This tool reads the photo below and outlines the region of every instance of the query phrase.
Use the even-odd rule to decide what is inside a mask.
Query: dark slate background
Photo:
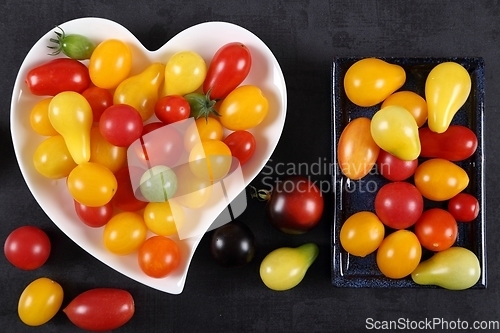
[[[499,74],[500,6],[498,1],[335,1],[279,0],[255,1],[156,1],[79,0],[75,1],[1,0],[0,39],[2,45],[0,72],[0,185],[0,240],[4,241],[10,231],[21,225],[37,225],[47,232],[53,244],[52,256],[42,268],[29,272],[17,270],[0,255],[0,282],[2,293],[0,304],[0,332],[79,332],[61,312],[48,323],[34,330],[26,326],[17,318],[17,301],[24,287],[35,278],[46,276],[58,281],[65,290],[64,305],[81,292],[96,287],[114,287],[128,289],[136,300],[136,315],[119,332],[220,332],[225,331],[282,332],[358,332],[365,329],[366,319],[417,321],[436,318],[452,321],[500,320],[499,243],[498,167],[500,84]],[[240,219],[252,228],[257,238],[258,252],[252,264],[238,269],[220,268],[212,259],[209,252],[209,237],[205,236],[195,254],[183,294],[170,295],[146,287],[110,269],[77,246],[50,221],[34,200],[21,175],[13,150],[9,126],[11,93],[18,69],[30,48],[45,32],[68,20],[86,16],[96,16],[111,19],[127,27],[149,50],[157,49],[177,33],[197,23],[216,20],[232,22],[248,29],[261,38],[275,54],[284,72],[288,90],[288,110],[285,129],[279,144],[268,165],[272,168],[278,163],[311,163],[328,160],[330,155],[330,67],[333,56],[421,57],[482,56],[486,62],[485,139],[486,155],[488,289],[456,292],[439,289],[356,289],[334,288],[331,284],[330,229],[334,194],[326,193],[327,209],[319,226],[307,234],[292,237],[276,231],[265,221],[263,202],[252,201]],[[296,246],[311,240],[320,246],[320,255],[300,285],[286,292],[273,292],[264,286],[258,274],[259,264],[267,253],[280,246]],[[330,174],[312,176],[319,181],[329,181]],[[262,175],[252,182],[258,187],[262,181]]]

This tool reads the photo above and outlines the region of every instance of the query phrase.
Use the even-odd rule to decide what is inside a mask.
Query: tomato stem
[[[260,201],[269,201],[270,197],[271,199],[271,194],[269,191],[262,189],[257,190],[257,188],[251,185],[248,185],[248,186],[251,190],[251,196],[252,198],[256,198]]]

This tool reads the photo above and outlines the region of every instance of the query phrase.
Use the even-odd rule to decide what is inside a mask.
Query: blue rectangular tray
[[[339,238],[340,230],[345,220],[354,213],[363,210],[374,211],[374,201],[377,189],[388,181],[375,172],[371,172],[361,180],[355,181],[346,178],[342,173],[337,162],[337,146],[341,133],[350,120],[362,116],[371,118],[376,111],[380,109],[380,104],[373,107],[358,107],[347,98],[343,86],[344,77],[348,68],[363,57],[335,57],[332,66],[332,108],[331,112],[332,122],[332,160],[334,167],[332,174],[335,202],[331,235],[332,251],[332,284],[337,287],[368,287],[385,288],[410,287],[424,288],[415,284],[409,276],[402,279],[392,279],[384,277],[377,267],[374,253],[363,258],[350,255],[342,248]],[[425,81],[431,69],[441,62],[453,61],[462,65],[469,71],[472,81],[472,88],[468,100],[455,116],[452,123],[467,126],[474,131],[478,139],[478,146],[474,155],[458,164],[466,170],[470,179],[469,186],[464,190],[477,198],[480,205],[480,213],[476,220],[469,223],[458,223],[458,234],[456,245],[468,248],[478,256],[481,267],[481,278],[472,288],[485,288],[487,281],[486,258],[484,164],[485,159],[483,139],[484,87],[484,59],[479,57],[450,57],[448,58],[379,58],[388,62],[402,66],[406,72],[406,82],[400,90],[411,90],[425,98]],[[446,203],[438,203],[424,200],[424,208],[437,207]],[[433,254],[423,248],[422,261],[428,258]]]

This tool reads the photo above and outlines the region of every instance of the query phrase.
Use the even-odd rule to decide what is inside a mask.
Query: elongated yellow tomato
[[[77,165],[72,158],[66,146],[66,143],[61,135],[55,135],[44,140],[37,148],[33,157],[33,162],[36,170],[45,177],[53,179],[57,179],[67,177],[70,173]]]
[[[349,253],[353,255],[363,257],[375,251],[380,245],[384,239],[385,231],[384,225],[377,216],[376,214],[368,211],[360,211],[350,216],[344,223],[341,228],[340,235],[340,241],[343,248]]]
[[[133,212],[120,212],[111,218],[105,226],[103,233],[103,241],[106,249],[115,254],[120,255],[126,255],[137,251],[146,239],[148,230],[143,218],[143,216]]]
[[[41,135],[48,136],[53,136],[59,133],[55,130],[50,122],[48,115],[48,110],[50,102],[52,98],[45,98],[36,103],[32,109],[30,113],[30,124],[33,130],[37,133]]]
[[[307,271],[318,256],[319,250],[315,244],[311,243],[307,243],[296,248],[291,248],[285,247],[274,250],[265,257],[260,266],[260,275],[262,280],[267,287],[273,290],[282,291],[290,289],[298,285],[303,279]]]
[[[184,95],[196,91],[203,83],[205,79],[207,71],[207,67],[205,61],[198,53],[191,51],[181,51],[174,54],[167,62],[165,68],[165,80],[163,90],[163,95]]]
[[[408,230],[402,229],[394,232],[386,237],[379,246],[376,257],[377,266],[384,276],[395,279],[403,278],[411,274],[418,265],[421,259],[422,249],[417,237],[414,233]]]
[[[47,322],[56,315],[62,305],[64,293],[62,287],[56,282],[45,277],[41,277],[33,281],[25,288],[20,297],[18,304],[18,314],[23,323],[30,326],[39,326]]]
[[[355,104],[359,106],[366,107],[373,106],[381,102],[398,89],[406,82],[406,74],[404,69],[400,66],[395,64],[391,64],[383,60],[375,58],[365,58],[354,63],[347,71],[344,78],[344,86],[347,97]]]
[[[53,97],[49,105],[48,114],[50,122],[55,130],[62,136],[73,159],[78,164],[88,162],[90,158],[90,132],[93,122],[93,115],[91,107],[87,100],[81,94],[71,91],[67,91],[58,94]]]
[[[207,180],[214,182],[220,180],[226,176],[230,169],[232,161],[232,156],[229,147],[223,142],[219,140],[206,140],[200,142],[194,146],[189,155],[189,165],[192,172],[195,176],[203,180]]]
[[[221,124],[228,129],[235,131],[240,130],[247,130],[260,124],[266,118],[269,108],[269,104],[267,99],[258,87],[251,85],[245,85],[237,88],[230,93],[223,101],[219,110]]]
[[[153,63],[147,67],[144,71],[136,75],[130,77],[121,82],[116,89],[114,93],[113,100],[113,104],[126,104],[135,108],[140,114],[144,122],[154,114],[154,108],[159,96],[159,86],[163,83],[165,70],[165,66],[160,63]]]
[[[340,136],[337,149],[339,165],[344,175],[351,179],[356,180],[361,178],[368,174],[375,164],[381,148],[376,144],[372,137],[370,130],[370,119],[362,116],[351,121],[345,128]]]
[[[435,158],[423,162],[416,169],[414,176],[415,185],[424,197],[431,200],[440,201],[448,200],[450,199],[465,189],[469,183],[469,177],[465,170],[456,164],[448,160],[439,158]]]
[[[389,153],[405,161],[412,161],[419,157],[421,148],[417,124],[414,117],[405,109],[399,106],[392,105],[383,108],[376,112],[371,121],[371,134],[374,140],[379,147]]]
[[[385,99],[382,104],[381,108],[391,105],[398,105],[404,108],[412,114],[416,121],[419,128],[426,122],[428,115],[428,110],[427,103],[423,97],[412,91],[399,91],[394,93]]]
[[[469,96],[471,89],[471,79],[469,74],[465,68],[459,64],[454,62],[444,62],[434,67],[429,74],[425,83],[425,94],[428,106],[428,125],[431,130],[438,133],[443,133],[449,126],[456,113],[464,104]]]
[[[67,179],[67,187],[74,200],[86,206],[95,207],[103,206],[111,200],[117,189],[117,180],[113,173],[107,168],[99,163],[87,162],[79,165],[72,170]]]
[[[91,156],[89,162],[93,162],[98,163],[108,168],[110,171],[114,173],[121,169],[121,167],[125,164],[127,157],[127,147],[119,147],[112,144],[107,141],[102,135],[100,131],[98,126],[93,126],[90,133],[91,137]]]
[[[116,39],[108,39],[100,43],[95,49],[91,55],[88,68],[92,83],[98,87],[106,89],[111,89],[116,88],[119,84],[121,82],[128,77],[132,67],[132,52],[126,43]]]

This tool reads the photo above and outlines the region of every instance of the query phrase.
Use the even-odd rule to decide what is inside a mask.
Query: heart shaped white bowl
[[[250,50],[252,55],[252,68],[244,83],[257,85],[269,100],[269,113],[264,122],[251,131],[255,137],[258,146],[252,159],[242,167],[243,182],[226,192],[229,203],[235,199],[256,176],[261,171],[273,152],[279,140],[285,122],[287,101],[285,79],[277,61],[270,49],[255,35],[242,27],[227,22],[210,22],[198,24],[181,32],[156,51],[148,51],[131,32],[116,22],[100,18],[80,18],[61,24],[61,28],[68,34],[75,33],[82,34],[97,42],[112,38],[120,39],[128,44],[132,49],[134,62],[131,75],[139,73],[150,63],[156,61],[166,63],[170,56],[179,51],[190,50],[199,53],[208,64],[218,48],[227,43],[236,41],[244,43]],[[25,82],[25,77],[30,69],[50,60],[47,47],[55,32],[51,30],[42,36],[29,52],[21,66],[14,86],[11,105],[11,133],[16,156],[23,176],[32,194],[49,218],[70,238],[89,253],[110,267],[135,280],[156,289],[173,294],[180,294],[184,287],[190,262],[202,237],[203,233],[179,241],[182,259],[178,268],[167,277],[159,279],[149,277],[140,270],[137,260],[137,255],[118,256],[107,251],[102,242],[102,228],[90,228],[81,222],[74,211],[73,201],[65,184],[65,179],[51,180],[39,175],[33,166],[32,157],[39,143],[45,139],[31,129],[29,117],[32,108],[41,98],[30,93]],[[200,215],[199,225],[207,231],[227,205],[228,201],[220,203],[213,209]]]

